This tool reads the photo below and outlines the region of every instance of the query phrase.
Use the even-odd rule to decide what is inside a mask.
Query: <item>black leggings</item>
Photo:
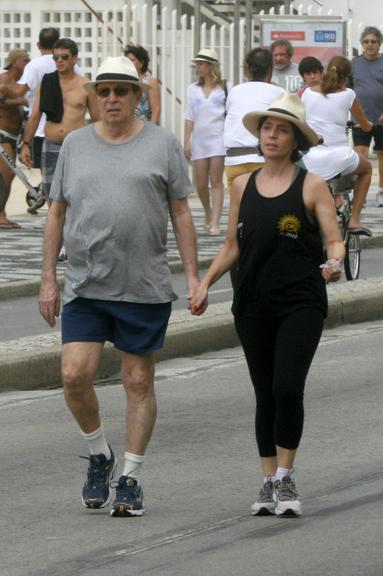
[[[318,309],[309,308],[302,309],[282,317],[266,318],[235,317],[235,323],[237,332],[243,347],[256,397],[255,431],[260,457],[272,457],[276,455],[276,446],[292,450],[297,448],[302,434],[304,415],[303,401],[305,381],[322,332],[323,324],[323,313]]]

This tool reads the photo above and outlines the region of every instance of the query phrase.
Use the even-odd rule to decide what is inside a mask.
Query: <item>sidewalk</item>
[[[37,217],[26,214],[25,192],[21,184],[15,182],[8,208],[8,215],[22,225],[22,229],[0,230],[1,257],[0,262],[0,299],[37,294],[41,267],[41,252],[46,210],[42,209]],[[60,338],[58,333],[49,332],[47,327],[47,332],[38,336],[24,337],[0,343],[0,390],[48,388],[57,387],[60,381]],[[234,329],[229,302],[211,305],[202,318],[192,317],[188,311],[177,311],[172,314],[164,348],[158,355],[159,360],[199,353],[209,350],[234,346],[238,343]],[[330,286],[328,291],[330,307],[326,326],[375,320],[383,316],[383,281],[383,277]],[[198,198],[193,194],[189,199],[198,236],[199,259],[202,266],[206,266],[222,245],[227,221],[228,203],[226,198],[222,221],[222,234],[217,237],[208,236],[204,231],[203,213]],[[363,220],[372,229],[374,237],[362,239],[364,247],[383,246],[383,209],[375,206],[376,185],[371,187],[366,206],[363,212]],[[99,376],[104,378],[119,370],[119,353],[107,344]],[[172,269],[178,271],[181,267],[173,233],[169,226],[169,261]],[[65,263],[58,267],[63,272]],[[376,182],[376,168],[373,176]]]

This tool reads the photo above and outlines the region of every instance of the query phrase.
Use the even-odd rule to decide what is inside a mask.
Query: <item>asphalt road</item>
[[[77,428],[65,407],[61,391],[0,394],[0,405],[2,428],[1,461],[0,576],[120,576],[125,575],[186,576],[324,576],[379,576],[383,573],[382,522],[383,487],[382,422],[383,322],[342,327],[326,331],[313,364],[306,389],[306,420],[303,440],[296,463],[297,485],[302,497],[304,514],[300,519],[254,518],[248,511],[258,491],[260,476],[253,436],[253,416],[254,400],[242,354],[239,348],[161,363],[157,369],[158,421],[143,470],[143,481],[147,512],[141,519],[112,519],[106,511],[82,510],[80,496],[87,463],[77,457],[86,452]],[[108,439],[119,457],[123,451],[123,391],[110,380],[98,389]]]
[[[2,325],[7,328],[0,331],[0,341],[4,341],[18,338],[24,336],[30,336],[40,334],[50,330],[38,312],[37,303],[37,296],[25,297],[6,300],[0,300],[0,317]],[[382,275],[383,248],[375,248],[373,249],[363,250],[361,264],[361,278],[367,278]],[[209,302],[213,303],[231,300],[232,296],[231,284],[229,274],[225,274],[209,291]],[[173,274],[173,281],[175,290],[180,299],[173,303],[173,310],[186,309],[187,305],[187,297],[185,283],[185,279],[183,273]],[[58,321],[56,329],[59,329],[60,325]],[[342,281],[346,282],[344,276]]]

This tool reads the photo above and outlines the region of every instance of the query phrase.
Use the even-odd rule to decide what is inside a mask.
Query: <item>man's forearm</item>
[[[63,239],[63,228],[65,216],[65,210],[62,214],[55,213],[50,210],[48,214],[43,245],[43,257],[42,280],[43,283],[48,282],[48,283],[56,280],[56,274],[57,258],[61,248]]]
[[[181,213],[172,217],[173,227],[178,247],[185,272],[186,278],[190,281],[198,278],[197,240],[196,233],[189,208]]]

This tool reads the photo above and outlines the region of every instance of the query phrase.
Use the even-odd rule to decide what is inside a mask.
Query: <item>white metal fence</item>
[[[159,12],[157,6],[152,7],[138,0],[136,4],[131,3],[97,13],[98,18],[87,9],[78,10],[64,9],[48,9],[56,4],[46,0],[34,0],[34,9],[31,8],[31,2],[18,0],[17,6],[26,5],[24,10],[0,10],[0,52],[1,64],[11,48],[24,47],[34,55],[35,44],[40,28],[48,26],[58,27],[61,37],[70,37],[78,43],[81,67],[88,76],[94,76],[98,66],[105,56],[121,54],[125,45],[131,42],[143,45],[148,49],[151,57],[151,68],[154,74],[162,83],[161,97],[162,101],[162,124],[171,130],[181,139],[183,130],[183,119],[187,86],[193,81],[193,67],[190,62],[194,54],[194,18],[165,7]],[[200,31],[201,47],[213,47],[218,53],[224,78],[233,81],[234,73],[234,24],[209,26],[203,24]],[[239,26],[240,63],[243,61],[245,41],[245,20],[241,19]],[[348,21],[348,54],[352,53],[351,43],[353,22]],[[305,12],[310,16],[325,16],[320,9],[309,7]],[[303,9],[301,5],[297,12],[303,14]],[[243,78],[241,66],[240,75],[240,82]],[[272,8],[268,14],[275,15]],[[284,15],[283,8],[279,14]]]

